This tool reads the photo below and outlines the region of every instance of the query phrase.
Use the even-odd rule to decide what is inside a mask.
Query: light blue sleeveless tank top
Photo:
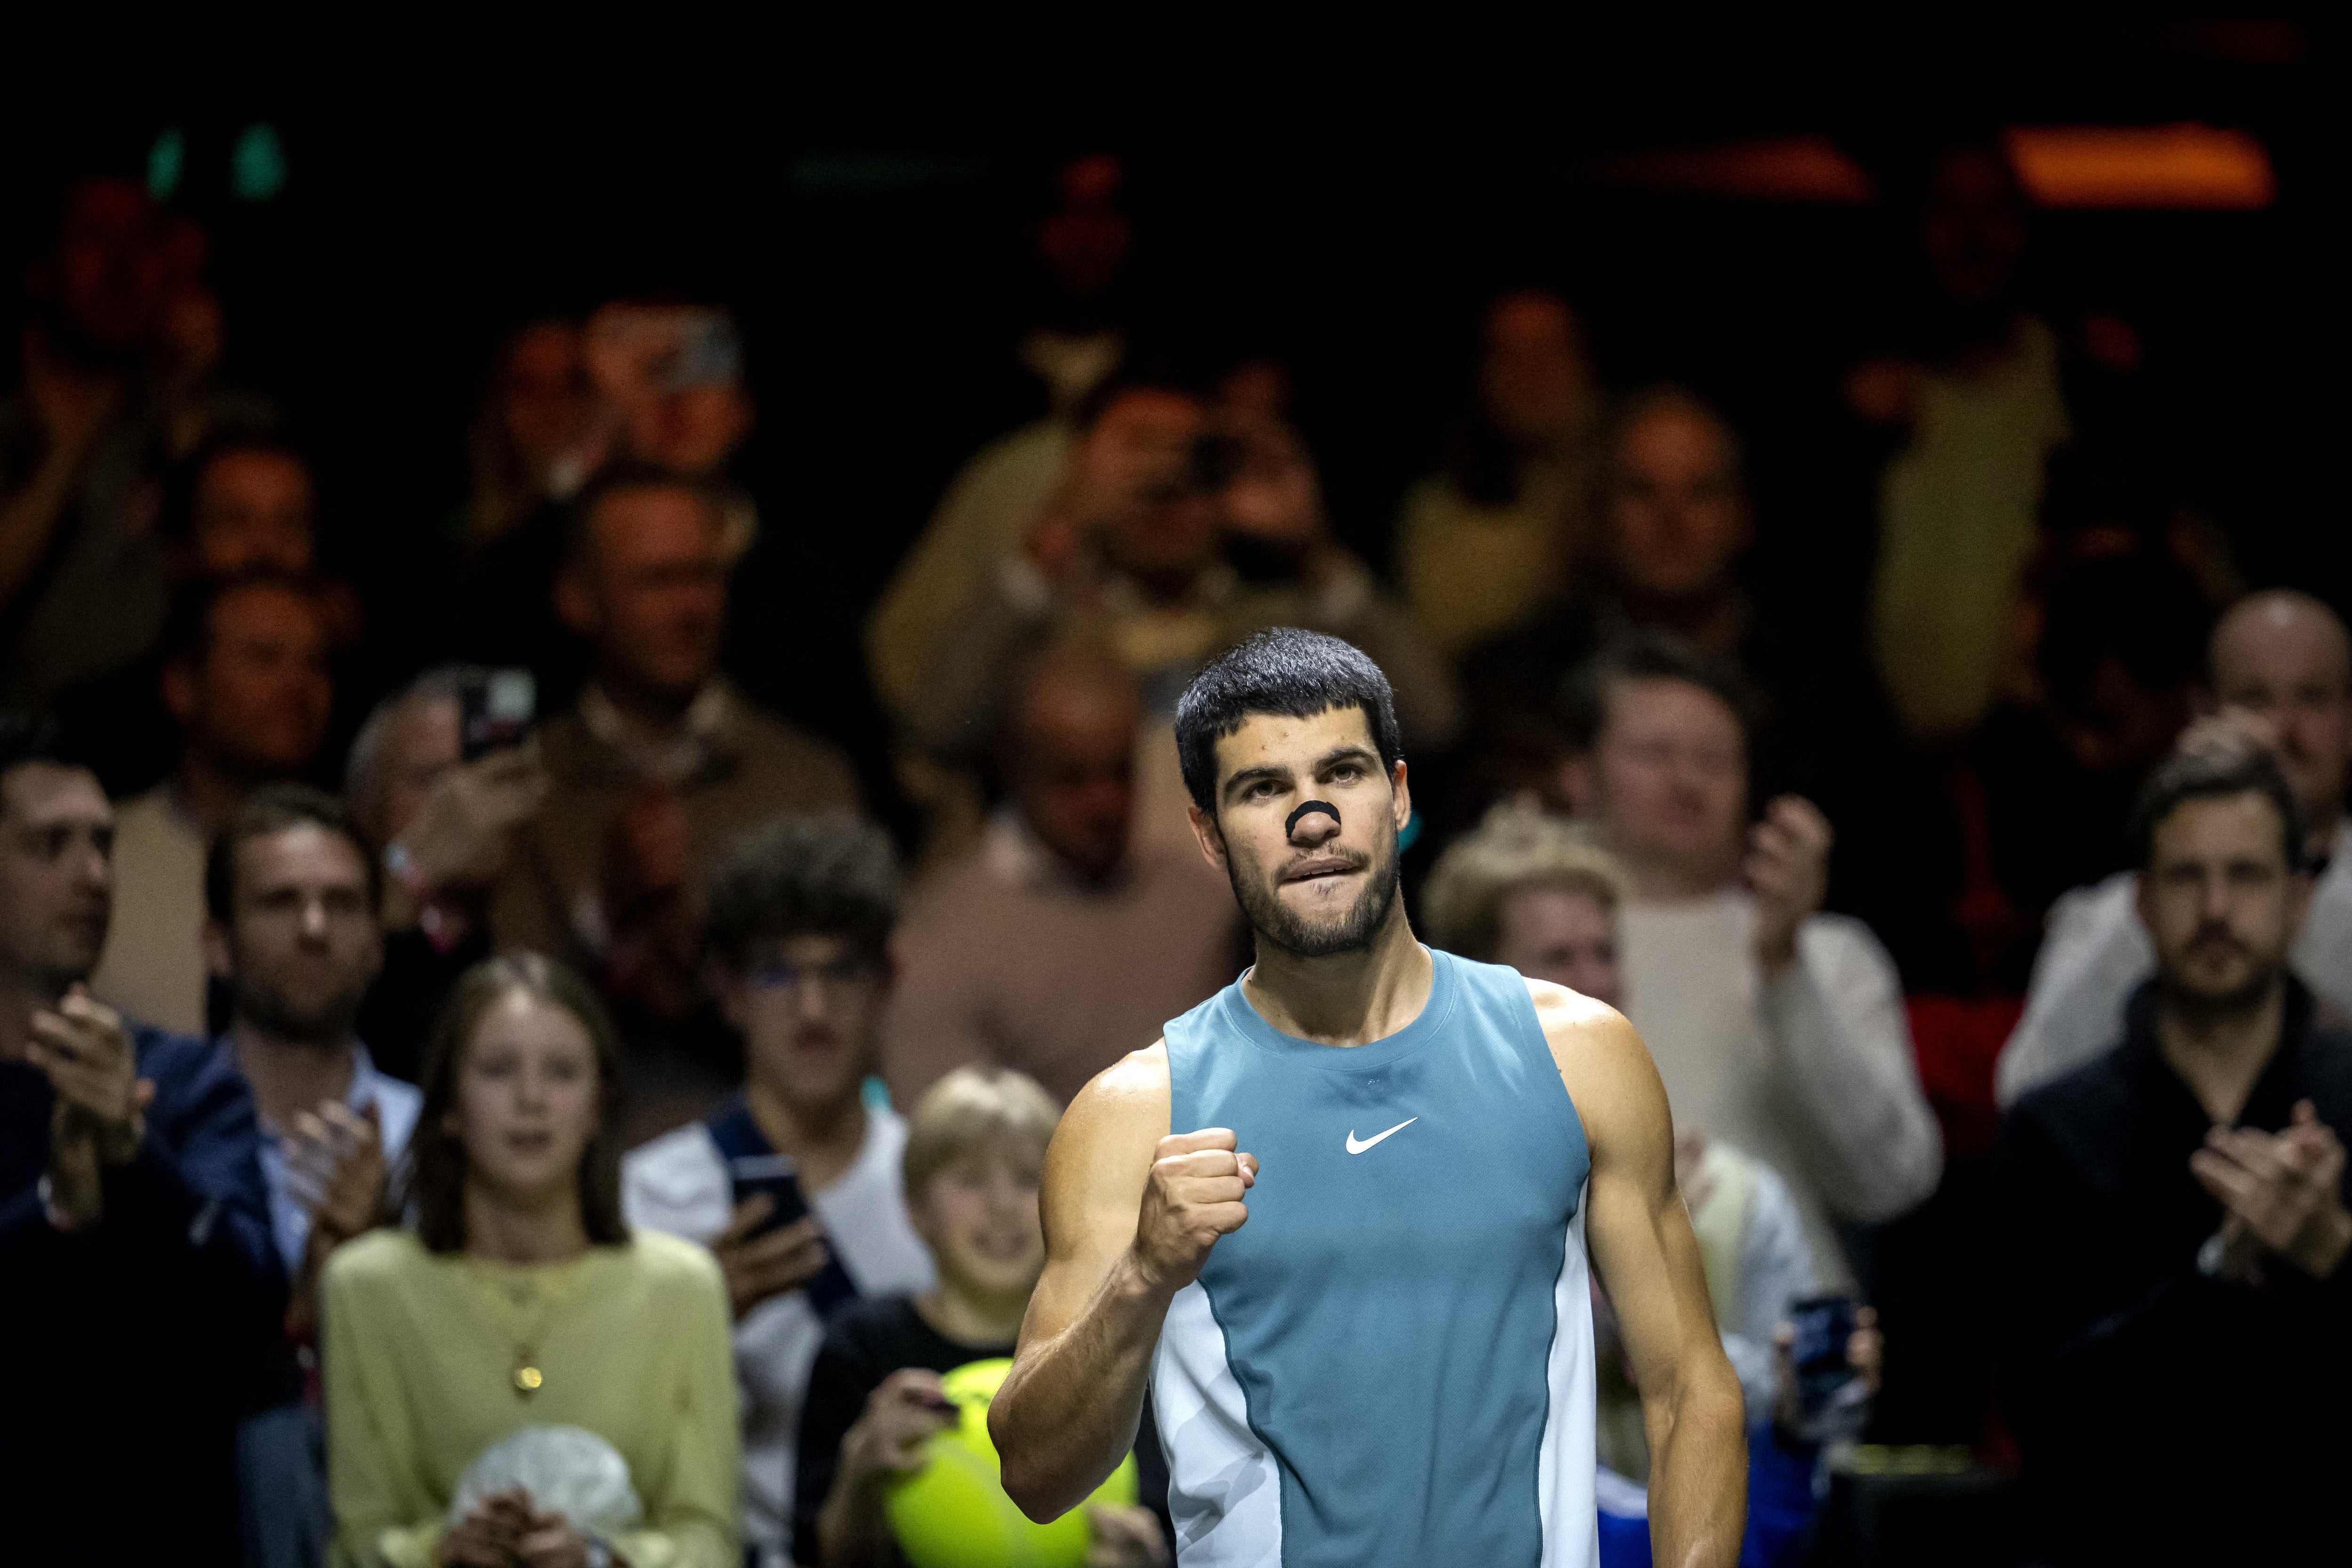
[[[1583,1131],[1517,973],[1433,952],[1433,986],[1423,1014],[1399,1033],[1361,1047],[1328,1047],[1278,1033],[1255,1013],[1236,983],[1166,1026],[1173,1131],[1227,1126],[1263,1164],[1244,1228],[1219,1240],[1196,1281],[1172,1305],[1153,1364],[1155,1406],[1171,1474],[1171,1504],[1183,1567],[1468,1563],[1582,1568],[1595,1559],[1592,1343],[1580,1205],[1590,1163]]]

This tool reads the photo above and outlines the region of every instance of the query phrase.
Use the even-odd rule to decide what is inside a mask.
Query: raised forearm
[[[1745,1521],[1747,1459],[1741,1393],[1728,1365],[1717,1353],[1707,1365],[1686,1368],[1669,1394],[1645,1401],[1645,1421],[1653,1458],[1649,1492],[1653,1557],[1660,1568],[1730,1568],[1739,1557]]]
[[[1082,1501],[1116,1467],[1135,1441],[1152,1356],[1171,1296],[1145,1279],[1130,1255],[1114,1266],[1078,1317],[1061,1333],[1026,1348],[989,1413],[1005,1490],[1030,1518],[1042,1521],[1058,1517]]]

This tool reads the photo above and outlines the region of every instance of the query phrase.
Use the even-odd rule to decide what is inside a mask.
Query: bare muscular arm
[[[1650,1514],[1654,1561],[1664,1568],[1728,1568],[1738,1557],[1744,1521],[1746,1460],[1741,1391],[1720,1345],[1696,1243],[1674,1176],[1672,1121],[1663,1086],[1640,1037],[1615,1011],[1559,986],[1529,981],[1539,1020],[1586,1131],[1591,1160],[1585,1230],[1594,1267],[1615,1309],[1643,1403],[1652,1460]]]
[[[991,1407],[989,1418],[1006,1493],[1034,1520],[1049,1521],[1079,1503],[1109,1474],[1134,1442],[1153,1352],[1170,1301],[1196,1274],[1215,1241],[1247,1220],[1243,1197],[1255,1177],[1255,1158],[1236,1152],[1233,1132],[1218,1128],[1170,1136],[1170,1086],[1164,1047],[1135,1053],[1094,1079],[1069,1106],[1048,1150],[1041,1201],[1048,1261],[1027,1310],[1014,1365]]]

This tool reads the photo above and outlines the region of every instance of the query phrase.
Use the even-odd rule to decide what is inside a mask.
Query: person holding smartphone
[[[709,964],[726,1016],[743,1038],[747,1082],[701,1119],[633,1151],[624,1163],[624,1200],[631,1224],[691,1237],[712,1247],[725,1274],[733,1318],[736,1368],[743,1400],[742,1526],[746,1541],[765,1568],[788,1563],[802,1405],[828,1310],[855,1297],[929,1289],[933,1264],[908,1217],[901,1175],[907,1126],[886,1104],[866,1104],[863,1086],[879,1065],[881,1019],[890,987],[889,938],[899,909],[897,857],[884,830],[843,811],[781,816],[742,837],[721,861],[708,891]]]

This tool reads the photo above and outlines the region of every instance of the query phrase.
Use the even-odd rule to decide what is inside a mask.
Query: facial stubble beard
[[[310,1045],[323,1048],[338,1047],[349,1041],[367,992],[367,985],[347,986],[316,1006],[303,1011],[291,1003],[280,988],[257,977],[241,979],[234,985],[234,1005],[236,1015],[272,1038],[290,1044]]]
[[[2169,973],[2159,973],[2158,983],[2164,1000],[2181,1014],[2208,1023],[2244,1016],[2264,1006],[2282,982],[2288,967],[2283,960],[2257,967],[2242,984],[2220,992],[2191,989]],[[2189,945],[2190,949],[2218,934],[2243,952],[2247,945],[2230,931],[2199,931]]]
[[[1225,858],[1229,880],[1236,900],[1255,933],[1294,957],[1314,959],[1369,949],[1397,895],[1402,872],[1393,833],[1386,836],[1385,853],[1370,866],[1366,886],[1339,921],[1325,927],[1311,926],[1282,902],[1276,888],[1258,876],[1244,881],[1238,860],[1229,853]]]

